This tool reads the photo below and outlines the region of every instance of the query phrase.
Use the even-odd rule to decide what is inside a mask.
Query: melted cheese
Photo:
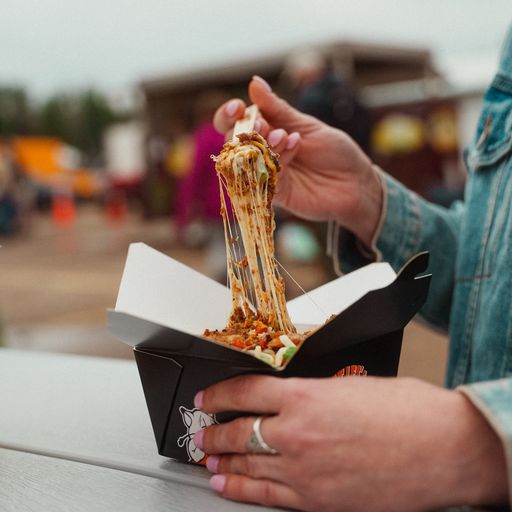
[[[276,156],[272,154],[263,138],[256,134],[244,135],[236,142],[227,142],[220,155],[216,159],[216,168],[219,178],[221,193],[221,212],[224,224],[228,266],[228,273],[232,297],[232,309],[228,326],[243,323],[249,324],[256,317],[274,329],[288,333],[296,333],[286,308],[284,280],[279,274],[274,255],[274,242],[273,235],[275,227],[274,216],[271,203],[277,180],[278,165]],[[232,219],[228,216],[225,194],[229,196],[232,207]]]

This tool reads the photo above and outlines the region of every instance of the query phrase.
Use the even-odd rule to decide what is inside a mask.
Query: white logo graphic
[[[205,453],[196,446],[193,439],[195,433],[202,429],[214,424],[218,423],[215,418],[215,415],[210,415],[203,412],[196,408],[190,410],[180,405],[179,410],[182,416],[183,422],[187,430],[187,433],[177,439],[177,445],[181,448],[185,445],[189,458],[189,462],[201,463],[205,457]]]

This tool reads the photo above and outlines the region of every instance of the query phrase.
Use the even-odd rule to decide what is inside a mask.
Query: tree
[[[45,102],[39,109],[37,116],[37,130],[38,134],[56,137],[60,138],[69,142],[74,138],[70,130],[70,125],[69,98],[64,95],[54,95]]]
[[[105,129],[110,125],[130,118],[131,114],[117,111],[111,107],[104,95],[92,89],[80,93],[72,94],[57,94],[48,99],[39,109],[38,120],[38,133],[58,137],[81,150],[84,154],[88,165],[100,165],[102,158],[102,139]]]
[[[28,97],[24,89],[19,87],[0,87],[0,137],[5,137],[14,134],[29,134],[31,130],[33,122],[32,111]]]
[[[56,137],[81,150],[85,157],[85,165],[102,165],[102,139],[105,129],[112,124],[130,119],[133,115],[128,112],[121,112],[110,105],[106,97],[97,90],[91,89],[75,93],[57,93],[41,103],[35,105],[30,102],[28,95],[22,87],[0,87],[0,137],[7,137],[23,135],[35,135]]]
[[[120,120],[120,116],[114,112],[104,97],[93,89],[78,96],[77,101],[80,123],[80,129],[76,130],[77,138],[76,145],[88,154],[92,161],[91,163],[98,163],[101,154],[103,133],[108,126]]]

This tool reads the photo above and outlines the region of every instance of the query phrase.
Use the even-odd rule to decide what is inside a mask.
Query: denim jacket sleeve
[[[340,272],[348,272],[370,261],[381,260],[388,261],[397,272],[414,254],[423,251],[430,251],[429,270],[433,275],[428,299],[420,313],[424,319],[435,326],[444,330],[448,330],[450,306],[452,296],[457,249],[457,239],[461,221],[464,215],[464,204],[458,201],[449,209],[429,203],[380,170],[384,189],[384,207],[381,222],[371,254],[359,247],[356,239],[349,233],[342,229],[338,231],[333,248],[334,259]]]
[[[502,441],[505,453],[508,471],[508,485],[510,498],[512,501],[512,408],[511,404],[512,388],[512,378],[501,379],[461,386],[457,389],[465,394],[473,404],[484,416]]]

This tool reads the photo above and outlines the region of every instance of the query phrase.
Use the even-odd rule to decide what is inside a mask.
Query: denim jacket
[[[512,26],[504,44],[498,72],[486,93],[475,136],[465,152],[468,176],[464,200],[447,209],[429,203],[383,173],[385,208],[373,248],[378,259],[388,261],[397,270],[414,254],[426,250],[430,252],[431,291],[421,314],[428,322],[450,332],[450,349],[446,381],[447,386],[461,390],[484,415],[503,441],[507,459],[510,494],[512,498]],[[335,252],[335,261],[344,271],[360,264],[362,255],[347,233],[342,230]]]

